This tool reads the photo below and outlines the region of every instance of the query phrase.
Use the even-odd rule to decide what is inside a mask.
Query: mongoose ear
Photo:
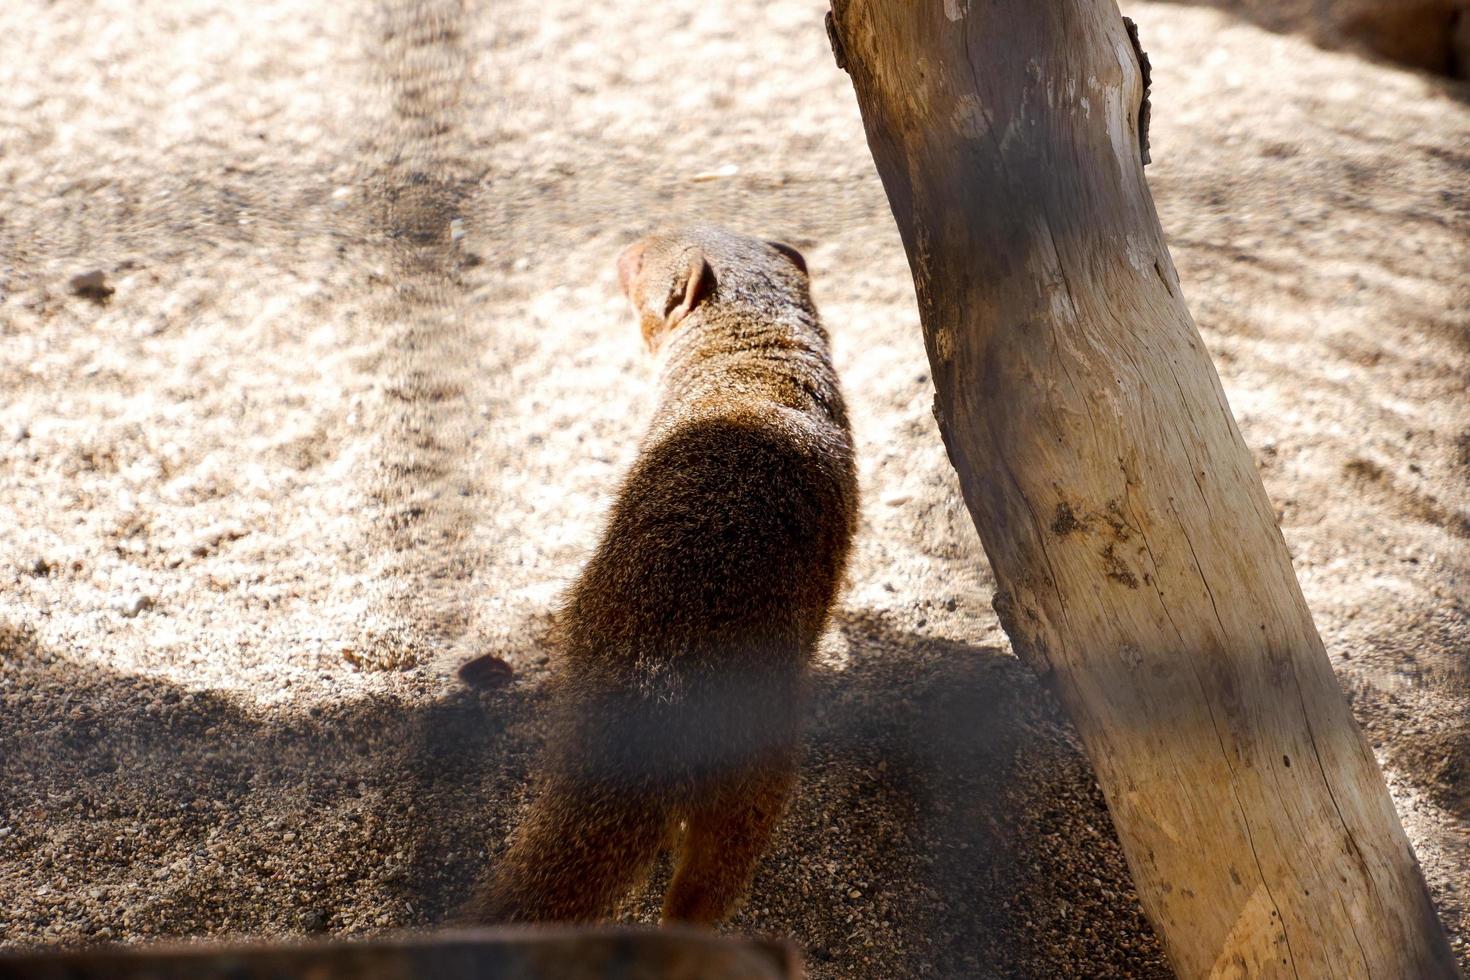
[[[767,241],[769,245],[785,256],[805,275],[808,270],[806,262],[802,254],[794,247],[786,243],[777,241]]]
[[[620,287],[625,296],[636,304],[633,288],[642,267],[643,256],[647,246],[646,240],[640,240],[626,247],[620,254],[617,261],[617,267]]]
[[[665,314],[665,329],[671,329],[694,310],[715,287],[716,282],[714,273],[701,248],[692,247],[685,254],[685,265],[678,273],[671,289]]]

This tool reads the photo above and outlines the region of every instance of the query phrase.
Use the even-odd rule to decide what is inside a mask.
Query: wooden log
[[[851,75],[870,145],[908,253],[936,389],[936,417],[997,581],[996,609],[1017,653],[1049,682],[1074,721],[1097,772],[1142,901],[1180,977],[1455,977],[1449,945],[1370,749],[1351,716],[1303,598],[1272,509],[1184,300],[1144,176],[1138,113],[1144,94],[1139,56],[1113,0],[834,0],[829,26],[838,60]]]
[[[1386,59],[1434,73],[1463,79],[1470,78],[1470,3],[1465,0],[1338,0],[1334,3],[1317,6],[1316,36],[1330,43],[1339,37],[1364,44],[1369,50]]]
[[[1275,31],[1298,32],[1327,48],[1360,47],[1383,59],[1436,74],[1470,79],[1470,0],[1219,0],[1212,4]]]
[[[601,980],[612,977],[622,980],[798,980],[802,973],[798,956],[788,944],[727,938],[693,928],[520,928],[457,931],[362,942],[313,942],[291,945],[217,945],[117,947],[58,954],[0,955],[0,980],[339,980],[482,980]]]

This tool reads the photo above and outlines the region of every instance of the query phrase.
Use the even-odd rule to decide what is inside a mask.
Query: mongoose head
[[[749,304],[762,309],[785,302],[810,306],[806,262],[798,250],[788,244],[744,236],[715,228],[704,227],[649,235],[628,246],[618,257],[620,286],[639,316],[642,334],[650,350],[656,350],[670,333],[705,304]]]

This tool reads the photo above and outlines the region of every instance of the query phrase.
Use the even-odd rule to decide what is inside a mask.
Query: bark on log
[[[1143,174],[1137,116],[1143,87],[1135,52],[1113,0],[835,0],[829,30],[854,85],[871,147],[909,256],[936,388],[936,416],[997,581],[996,608],[1018,654],[1048,679],[1080,732],[1107,799],[1140,895],[1175,969],[1182,977],[1455,977],[1450,949],[1372,753],[1350,714],[1297,583],[1275,516],[1182,295]]]

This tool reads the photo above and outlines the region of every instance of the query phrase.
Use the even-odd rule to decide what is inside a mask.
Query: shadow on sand
[[[187,691],[163,679],[124,675],[43,649],[28,632],[11,628],[0,635],[0,827],[0,875],[21,885],[63,879],[79,893],[100,889],[111,898],[112,918],[77,920],[67,902],[27,895],[0,912],[31,926],[54,925],[64,941],[205,934],[274,935],[319,931],[352,933],[441,922],[451,916],[482,866],[502,844],[528,789],[546,701],[542,685],[523,681],[490,696],[459,689],[432,701],[376,696],[301,713],[246,709],[224,694]],[[1032,676],[1005,651],[893,630],[876,618],[848,615],[836,624],[848,649],[847,667],[815,672],[803,785],[746,908],[732,929],[795,937],[818,969],[860,971],[865,941],[879,940],[916,976],[1169,975],[1136,901],[1100,795],[1068,728]],[[849,926],[813,905],[834,900],[854,905]],[[273,853],[316,851],[320,860],[276,863]],[[833,870],[809,859],[836,852],[848,863]]]

